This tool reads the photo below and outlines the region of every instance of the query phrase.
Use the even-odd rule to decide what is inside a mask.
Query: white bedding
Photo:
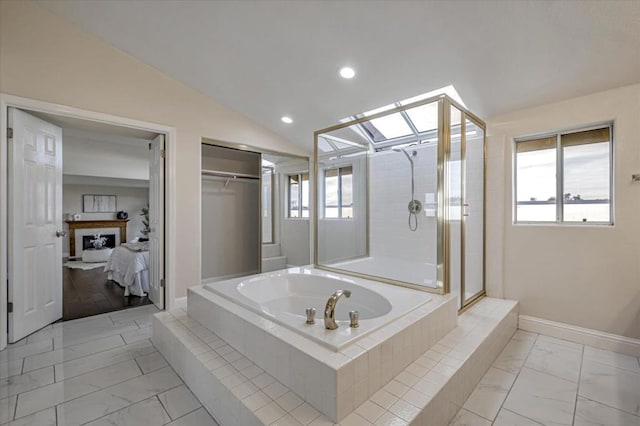
[[[149,251],[140,251],[136,252],[124,247],[115,247],[104,269],[108,276],[107,278],[116,282],[121,286],[125,288],[125,296],[132,294],[138,296],[145,296],[149,290]]]

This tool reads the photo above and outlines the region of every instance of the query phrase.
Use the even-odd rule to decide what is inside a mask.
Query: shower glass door
[[[463,174],[463,159],[461,131],[461,124],[462,112],[452,105],[449,109],[450,123],[449,128],[450,140],[447,167],[447,221],[449,225],[449,244],[448,279],[450,292],[458,296],[458,307],[462,306],[463,299],[461,293],[463,286],[462,267],[463,261],[462,257],[463,237],[462,208],[463,188],[462,184]]]
[[[484,160],[484,130],[470,119],[466,118],[463,125],[464,143],[464,177],[463,234],[464,260],[463,269],[464,285],[463,306],[469,303],[484,293]]]

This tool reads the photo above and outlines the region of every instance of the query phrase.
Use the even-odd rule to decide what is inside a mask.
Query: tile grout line
[[[105,388],[97,390],[75,398],[63,402],[55,406],[57,412],[59,406],[78,399],[101,391],[127,382],[144,376],[144,374],[140,375],[142,376],[137,376],[130,379],[126,380]],[[114,413],[130,407],[141,402],[154,397],[157,397],[157,393],[141,401],[136,402],[109,412],[105,414],[87,421],[81,424],[86,424],[107,416]],[[164,392],[174,389],[184,384],[180,378],[182,383],[165,390]],[[46,409],[51,408],[50,406]],[[175,375],[177,375],[174,370]]]
[[[512,410],[505,408],[505,410],[510,412],[516,415],[526,419],[538,425],[545,426],[544,424],[539,422],[524,415]]]
[[[209,413],[203,405],[200,405],[199,407],[180,416],[175,419],[173,419],[169,422],[164,424],[169,424],[175,422],[200,409],[205,409],[205,412],[212,418],[217,422],[213,416]],[[188,387],[185,383],[185,385],[188,389]],[[171,418],[170,415],[169,418]]]
[[[152,397],[153,398],[147,398],[150,399],[155,398],[158,402],[159,403],[161,408],[170,420],[169,424],[172,421],[167,409],[166,409],[162,403],[162,402],[159,397],[160,394],[157,394]],[[168,423],[163,423],[166,424]],[[145,401],[144,399],[143,401]],[[141,400],[140,402],[142,402]]]
[[[580,398],[599,404],[617,411],[637,417],[640,419],[640,415],[638,414],[627,411],[607,404],[597,400],[593,399],[580,395]]]
[[[15,418],[17,411],[17,406],[19,394],[17,396],[16,394],[16,399],[14,405],[14,411],[11,419],[12,421],[16,419]]]
[[[579,394],[579,390],[582,374],[583,365],[584,357],[585,347],[586,346],[582,345],[582,349],[580,361],[579,374],[578,380],[576,388],[576,395],[574,404],[574,408],[572,420],[572,425],[576,424],[575,423],[576,414],[577,408],[577,403]]]
[[[145,375],[140,368],[135,359],[133,359],[141,374],[138,376],[132,377],[113,384],[109,386],[104,388],[100,388],[93,391],[62,402],[53,406],[53,407],[57,407],[60,405],[97,392],[113,387],[134,379],[141,377]],[[18,418],[15,417],[17,413],[17,404],[19,396],[25,393],[35,391],[44,387],[52,385],[58,383],[64,383],[65,379],[59,382],[55,382],[44,385],[16,394],[16,403],[14,415],[14,420],[20,419],[52,407],[47,407],[42,410],[22,416]],[[113,367],[116,364],[127,362],[132,360],[124,360],[124,361],[97,369],[69,378],[69,380],[74,378],[79,377],[85,374],[90,374],[105,368]],[[55,375],[55,370],[54,366],[44,367],[47,368],[54,368],[54,377]],[[158,371],[159,369],[153,370]]]
[[[575,381],[557,375],[551,372],[547,371],[543,371],[536,368],[530,366],[526,366],[526,362],[527,362],[533,348],[533,345],[532,348],[526,358],[525,363],[521,368],[521,369],[526,367],[527,368],[538,373],[554,377],[555,378],[572,383],[579,383],[579,381],[577,382],[573,382]],[[582,359],[584,351],[584,346],[586,345],[582,345],[581,356],[581,365],[582,363]],[[535,342],[534,341],[534,346],[537,341],[537,337]],[[542,334],[538,334],[539,336]],[[549,337],[551,336],[546,336]]]
[[[53,364],[44,366],[25,372],[19,375],[28,374],[30,374],[50,367],[54,367],[54,379],[55,381],[55,366],[65,364],[63,363],[74,361],[81,360],[85,358],[100,354],[111,350],[125,347],[128,344],[124,343],[124,344],[92,353],[87,354],[83,356],[66,360]],[[139,341],[133,342],[136,343],[143,341],[144,339]],[[36,354],[37,355],[41,355],[49,352],[44,352],[46,353]],[[13,377],[19,376],[18,375],[14,375]],[[54,352],[54,350],[50,351],[50,352]],[[112,337],[111,335],[107,337]],[[89,342],[85,342],[84,344]]]
[[[506,401],[509,396],[511,391],[517,380],[528,358],[536,343],[539,336],[539,334],[536,334],[535,339],[534,337],[533,343],[528,351],[527,355],[521,367],[518,368],[518,373],[517,371],[516,376],[502,402],[493,420],[490,420],[493,424],[497,418],[500,412],[503,408]],[[490,368],[493,368],[493,363],[492,365]],[[512,411],[505,408],[504,409],[510,411]],[[503,371],[505,370],[500,370]]]

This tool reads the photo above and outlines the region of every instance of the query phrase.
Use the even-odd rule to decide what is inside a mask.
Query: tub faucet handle
[[[358,322],[359,320],[359,312],[355,310],[349,312],[350,323],[350,327],[353,328],[358,328],[359,326]]]
[[[306,315],[307,319],[306,320],[306,324],[313,324],[315,323],[315,319],[316,309],[311,307],[306,309]]]

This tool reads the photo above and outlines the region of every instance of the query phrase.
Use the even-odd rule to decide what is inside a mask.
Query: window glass
[[[612,223],[611,182],[612,178],[611,161],[611,126],[601,128],[558,134],[525,141],[516,141],[516,222],[556,222],[560,223],[583,222]],[[559,185],[557,180],[558,176],[563,176]]]
[[[299,210],[299,175],[289,175],[289,217],[293,218],[300,217]]]
[[[324,185],[325,193],[325,218],[339,218],[339,198],[338,193],[339,169],[330,169],[325,171],[325,187]]]
[[[400,113],[395,113],[362,123],[362,127],[367,131],[374,142],[380,142],[385,140],[408,135],[413,133],[406,121]]]
[[[310,174],[306,173],[301,175],[302,190],[301,197],[301,217],[305,218],[309,218],[309,175]]]
[[[414,125],[419,132],[424,132],[432,130],[437,130],[438,124],[438,103],[436,102],[423,105],[407,110],[406,112]]]
[[[348,166],[339,168],[325,170],[324,189],[325,193],[324,214],[325,218],[353,218],[353,166]]]
[[[347,167],[340,168],[341,186],[341,218],[353,218],[353,171],[351,166]]]
[[[573,133],[560,136],[563,153],[563,176],[564,182],[563,199],[564,203],[563,214],[563,220],[567,222],[610,222],[610,181],[611,171],[609,133],[607,128]]]
[[[556,194],[557,190],[556,179],[556,137],[546,138],[526,141],[517,143],[517,154],[516,163],[517,185],[516,192],[517,198],[516,217],[517,221],[532,222],[556,222]]]

